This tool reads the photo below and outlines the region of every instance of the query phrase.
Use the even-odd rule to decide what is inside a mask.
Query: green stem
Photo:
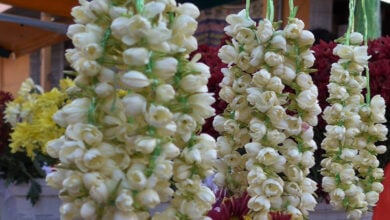
[[[354,25],[354,19],[355,3],[356,5],[355,0],[349,0],[349,13],[348,28],[346,34],[346,45],[349,45],[350,43],[350,35],[353,31]]]
[[[144,0],[136,0],[136,9],[138,14],[141,14],[143,12],[144,8]]]
[[[274,4],[273,0],[268,0],[267,5],[267,12],[266,17],[269,21],[273,22],[274,18]]]
[[[293,0],[289,0],[289,6],[290,12],[289,19],[295,18],[298,10],[298,7],[294,6],[294,2]]]
[[[367,45],[368,43],[368,25],[367,12],[366,7],[365,0],[362,0],[362,6],[364,21],[364,45],[368,46]]]
[[[157,158],[160,156],[162,148],[161,150],[161,148],[160,144],[158,144],[152,153],[151,157],[150,158],[149,164],[146,170],[146,173],[145,173],[147,177],[150,177],[153,173],[154,169],[157,164],[156,163]]]
[[[88,111],[88,123],[91,124],[96,124],[96,119],[95,115],[97,102],[95,97],[93,97],[90,105]]]
[[[365,0],[362,0],[362,6],[364,21],[364,45],[367,46],[368,44],[368,23],[367,12],[366,7]],[[371,99],[370,82],[370,76],[368,63],[365,68],[366,70],[366,85],[367,89],[366,96],[366,103],[369,104],[370,104]]]
[[[246,0],[246,15],[247,19],[250,19],[250,0]]]

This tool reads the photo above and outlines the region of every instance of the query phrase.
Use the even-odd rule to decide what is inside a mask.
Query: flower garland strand
[[[48,185],[60,190],[59,196],[63,202],[60,208],[61,219],[163,219],[210,219],[205,216],[215,200],[213,192],[202,184],[202,180],[213,173],[213,164],[216,158],[215,139],[208,135],[198,133],[206,119],[214,114],[212,94],[207,91],[207,83],[210,76],[209,67],[198,62],[199,56],[195,56],[192,60],[188,60],[189,53],[197,49],[197,40],[193,35],[197,27],[196,19],[200,13],[197,7],[189,3],[177,5],[174,0],[144,0],[129,1],[117,0],[80,0],[80,5],[73,8],[72,13],[75,23],[69,27],[67,34],[72,40],[75,48],[67,50],[66,57],[76,72],[76,87],[72,88],[80,95],[54,115],[56,123],[67,129],[62,137],[51,141],[47,147],[49,154],[61,161],[54,172],[46,177]],[[153,210],[161,203],[170,203],[166,210]]]
[[[386,146],[380,145],[376,147],[375,142],[386,140],[388,129],[382,123],[386,122],[385,113],[385,100],[379,95],[365,99],[362,92],[369,81],[362,74],[364,69],[368,69],[367,45],[363,45],[363,35],[348,28],[344,43],[339,44],[334,48],[333,53],[340,57],[339,61],[332,64],[330,78],[328,87],[329,95],[328,101],[330,105],[324,111],[323,117],[327,123],[325,137],[321,145],[327,156],[321,161],[323,179],[322,184],[324,191],[329,192],[331,205],[338,209],[342,208],[346,210],[348,218],[359,219],[371,207],[375,205],[379,198],[379,194],[383,189],[381,182],[383,175],[383,169],[379,168],[378,154],[386,152]],[[350,0],[350,27],[352,22],[355,2]]]
[[[226,187],[234,193],[241,193],[246,190],[251,197],[248,202],[251,216],[256,219],[267,219],[270,212],[285,212],[296,218],[302,218],[308,215],[308,211],[314,210],[316,203],[313,194],[316,188],[316,182],[306,177],[314,163],[313,151],[317,148],[313,138],[313,128],[317,123],[317,116],[321,111],[317,99],[318,92],[309,75],[314,58],[310,48],[314,42],[314,37],[311,32],[304,30],[304,23],[294,17],[297,9],[293,9],[288,24],[283,30],[275,31],[272,21],[266,19],[262,20],[257,24],[245,16],[245,10],[233,15],[228,15],[226,19],[229,25],[225,29],[226,34],[232,38],[231,43],[220,48],[219,58],[230,66],[223,70],[224,78],[221,84],[220,97],[226,101],[228,105],[224,113],[215,117],[214,122],[214,127],[221,135],[217,140],[219,163],[219,171],[215,177],[215,181],[219,187]],[[246,176],[247,182],[243,181]]]

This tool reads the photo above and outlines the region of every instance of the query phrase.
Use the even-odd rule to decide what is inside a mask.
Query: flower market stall
[[[314,45],[316,38],[297,15],[298,9],[293,0],[288,0],[288,17],[281,21],[277,20],[274,0],[266,0],[263,19],[252,19],[249,0],[239,12],[226,15],[225,36],[217,47],[198,43],[195,33],[198,27],[199,8],[193,3],[179,3],[174,0],[81,0],[71,10],[70,14],[74,20],[66,32],[74,47],[66,50],[65,57],[72,68],[71,77],[62,79],[59,87],[45,91],[30,78],[24,81],[15,97],[5,92],[0,97],[3,117],[1,142],[3,153],[0,157],[2,174],[9,183],[30,183],[28,197],[34,205],[38,200],[41,188],[38,178],[46,178],[44,183],[57,193],[58,207],[54,218],[69,219],[150,220],[221,219],[267,220],[294,219],[371,219],[374,208],[382,196],[388,132],[386,106],[389,101],[388,88],[381,85],[388,80],[390,54],[388,37],[369,40],[367,19],[370,15],[363,0],[361,5],[363,32],[355,30],[357,0],[349,0],[348,27],[343,36],[331,42],[324,42]],[[337,210],[334,216],[330,214],[329,209]]]

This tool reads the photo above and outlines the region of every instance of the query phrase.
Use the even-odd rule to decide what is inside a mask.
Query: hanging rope
[[[365,0],[362,0],[362,6],[364,21],[364,45],[367,46],[368,46],[368,22],[366,6]],[[371,99],[370,81],[369,65],[368,67],[368,63],[366,67],[365,66],[366,72],[366,85],[367,89],[366,96],[366,102],[369,106]]]

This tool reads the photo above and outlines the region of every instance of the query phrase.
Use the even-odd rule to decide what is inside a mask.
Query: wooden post
[[[3,83],[4,85],[3,79],[4,75],[3,66],[3,58],[0,58],[0,90],[3,90]]]
[[[40,80],[40,84],[44,90],[45,91],[49,91],[51,88],[49,77],[50,77],[51,67],[51,46],[49,46],[41,49],[41,66],[40,70],[41,70]],[[41,13],[41,20],[46,21],[50,21],[52,18],[49,14],[45,13]]]

